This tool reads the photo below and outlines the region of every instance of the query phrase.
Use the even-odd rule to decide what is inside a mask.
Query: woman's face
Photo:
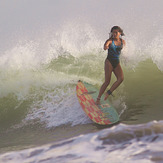
[[[114,39],[115,38],[118,39],[121,34],[118,30],[119,29],[115,29],[112,31],[112,35]]]

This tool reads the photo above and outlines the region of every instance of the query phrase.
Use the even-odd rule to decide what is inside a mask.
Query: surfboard
[[[100,105],[96,105],[95,102],[98,95],[99,90],[96,88],[91,84],[85,82],[79,81],[78,82],[76,86],[76,93],[80,104],[82,108],[88,117],[94,122],[101,125],[108,125],[116,123],[119,121],[119,117],[117,112],[113,106],[111,106],[108,100],[105,101],[101,99],[101,103]]]

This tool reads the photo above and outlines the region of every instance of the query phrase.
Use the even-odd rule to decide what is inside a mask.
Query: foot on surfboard
[[[100,98],[97,98],[95,104],[97,105],[101,105],[100,100]]]

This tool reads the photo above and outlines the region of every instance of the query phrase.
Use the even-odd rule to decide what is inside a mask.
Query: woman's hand
[[[110,49],[109,48],[109,47],[112,42],[113,41],[109,39],[109,40],[106,41],[104,45],[104,50]]]

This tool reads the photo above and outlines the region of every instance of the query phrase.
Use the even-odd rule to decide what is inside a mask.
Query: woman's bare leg
[[[110,89],[111,93],[112,92],[121,84],[124,79],[124,77],[122,69],[119,63],[117,66],[113,71],[117,79],[117,80],[112,86]],[[108,97],[109,95],[107,92],[104,99],[105,101]]]
[[[104,67],[105,71],[105,81],[102,85],[100,89],[99,94],[97,99],[96,104],[100,104],[100,99],[102,95],[108,86],[110,82],[111,78],[111,73],[112,75],[113,68],[111,64],[107,58],[105,61],[105,69]]]

